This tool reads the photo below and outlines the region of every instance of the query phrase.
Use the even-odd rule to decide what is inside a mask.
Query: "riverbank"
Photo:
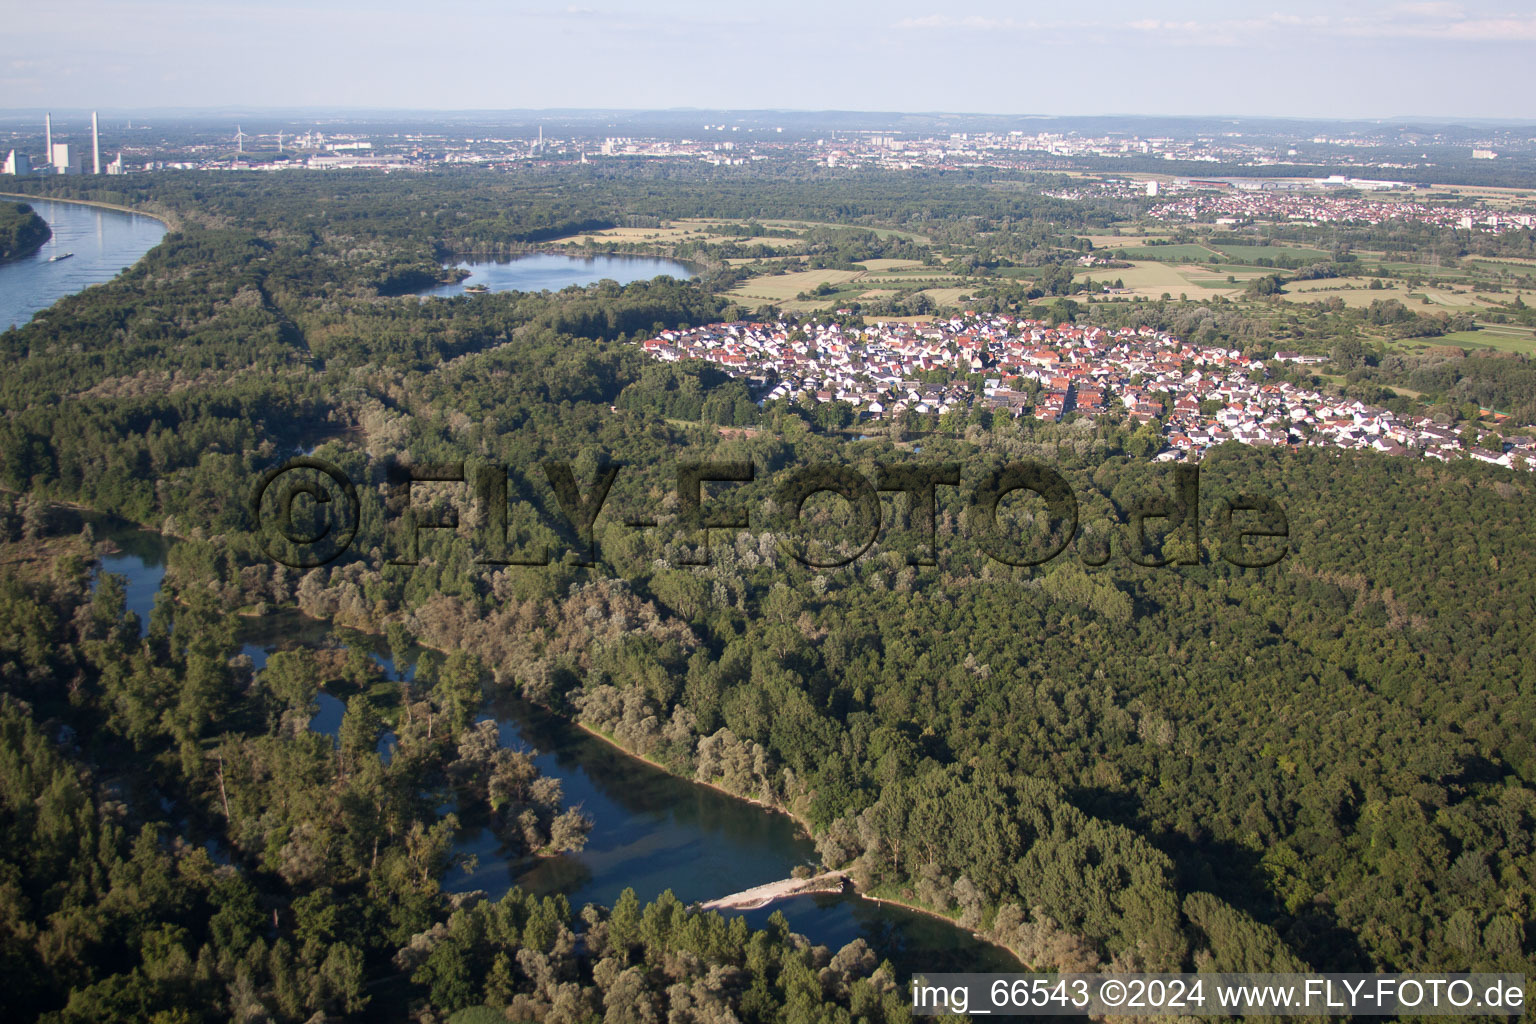
[[[676,256],[669,253],[640,253],[605,250],[590,250],[574,245],[567,248],[531,250],[537,252],[582,258],[609,257],[623,259],[642,259],[663,260],[680,264],[696,277],[719,265],[706,263],[695,259]]]
[[[814,839],[814,833],[808,821],[786,808],[766,803],[756,798],[744,797],[711,783],[681,776],[659,762],[626,748],[615,739],[574,719],[566,718],[571,724],[625,756],[644,763],[672,776],[707,788],[763,809],[783,814],[789,817],[807,838]],[[850,890],[861,899],[910,911],[939,921],[969,934],[975,939],[1006,951],[1025,970],[1028,966],[1018,951],[982,932],[964,927],[953,917],[926,906],[890,895],[873,895],[860,891],[850,881]],[[782,893],[778,898],[804,894],[798,891]],[[716,909],[710,904],[702,904],[703,909]],[[845,873],[837,871],[828,873],[842,877]]]
[[[156,220],[165,225],[168,231],[178,231],[182,228],[179,218],[168,212],[152,212],[142,209],[99,201],[70,198],[41,194],[8,192],[0,191],[0,197],[14,198],[32,202],[53,202],[101,208],[123,213],[146,217]]]
[[[745,913],[771,906],[773,902],[819,893],[829,895],[845,893],[858,897],[849,907],[858,907],[858,901],[866,901],[871,907],[882,905],[898,910],[912,912],[971,938],[998,952],[978,955],[986,959],[1005,953],[1016,964],[1024,964],[1018,952],[981,931],[963,926],[953,917],[903,897],[900,886],[884,887],[876,894],[861,893],[851,884],[843,885],[845,871],[823,871],[806,879],[785,879],[724,896],[719,894],[735,888],[730,882],[741,878],[726,870],[717,880],[728,884],[707,887],[692,898],[714,897],[701,908],[731,913]],[[772,811],[786,815],[793,825],[793,832],[808,840],[814,837],[810,823],[789,809],[731,792],[719,785],[684,776],[654,759],[627,749],[614,738],[571,717],[542,706],[532,705],[590,738],[600,741],[602,748],[615,752],[625,759],[633,759],[682,784],[701,787],[751,807],[753,812]],[[328,629],[349,629],[377,638],[379,631],[354,623],[346,626],[333,620],[318,619],[294,607],[302,621],[313,622]],[[487,691],[492,695],[502,691],[516,695],[516,688],[490,686]],[[814,864],[807,849],[804,864]],[[421,644],[424,649],[441,650],[429,644]],[[678,799],[675,793],[669,799]]]
[[[575,718],[569,718],[546,706],[546,711],[560,716],[580,730],[597,739],[625,756],[648,765],[670,776],[708,789],[766,811],[781,814],[791,819],[806,839],[814,840],[815,836],[808,822],[782,806],[769,803],[759,798],[746,796],[732,791],[714,783],[680,775],[667,766],[653,759],[625,747],[614,737],[593,728]]]
[[[36,253],[49,241],[53,233],[47,222],[27,203],[6,203],[0,210],[0,263],[23,259]]]

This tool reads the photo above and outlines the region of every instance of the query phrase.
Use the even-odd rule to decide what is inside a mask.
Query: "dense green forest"
[[[316,1013],[400,1020],[405,1011],[446,1014],[476,1005],[503,1008],[517,1020],[651,1019],[658,1008],[691,1009],[702,1018],[773,1021],[784,1011],[826,1021],[906,1019],[891,971],[859,940],[836,952],[808,945],[775,917],[766,931],[686,909],[668,894],[643,906],[628,892],[610,910],[512,891],[496,902],[439,890],[459,825],[488,824],[506,842],[546,857],[581,847],[589,821],[562,802],[559,780],[541,776],[525,752],[499,747],[495,730],[473,720],[481,699],[481,666],[470,653],[451,654],[404,691],[380,685],[378,667],[360,647],[274,653],[260,672],[230,655],[239,625],[205,588],[179,590],[158,601],[144,637],[116,576],[86,588],[91,533],[55,537],[45,508],[25,501],[5,515],[15,542],[46,545],[46,579],[6,579],[0,591],[0,972],[15,1019],[74,1021],[306,1020]],[[335,741],[308,728],[319,688],[350,695]],[[378,743],[386,727],[393,739],[385,758]]]
[[[16,258],[30,254],[41,247],[53,234],[47,223],[26,203],[0,202],[0,261]]]
[[[180,227],[128,272],[1,336],[0,485],[21,498],[0,516],[14,546],[51,545],[44,570],[8,570],[0,649],[4,975],[49,1020],[138,1019],[192,1001],[217,1020],[258,1004],[281,1020],[406,998],[447,1012],[482,1003],[561,1020],[613,1017],[632,1003],[739,1019],[893,1020],[905,1013],[890,972],[862,947],[832,952],[660,901],[586,910],[523,895],[457,908],[436,887],[458,819],[436,817],[443,793],[549,853],[580,841],[582,828],[551,787],[470,725],[482,685],[544,704],[677,773],[790,811],[814,832],[822,859],[868,891],[945,913],[1043,969],[1502,970],[1529,973],[1536,940],[1536,763],[1528,625],[1536,616],[1530,476],[1509,470],[1321,450],[1220,449],[1201,466],[1200,542],[1171,536],[1198,564],[1148,568],[1128,525],[1139,506],[1174,489],[1171,469],[1148,464],[1135,421],[906,420],[854,434],[799,404],[755,405],[743,385],[705,366],[651,364],[631,341],[737,313],[713,277],[425,301],[408,294],[456,251],[512,251],[554,233],[644,216],[819,217],[848,227],[809,238],[833,264],[874,244],[863,229],[891,227],[959,237],[981,223],[1022,252],[1092,222],[1094,210],[974,181],[867,175],[836,182],[619,179],[576,168],[546,176],[161,175],[32,186],[173,213]],[[799,467],[826,462],[876,477],[888,465],[960,463],[961,486],[938,488],[932,566],[918,508],[890,493],[878,542],[848,568],[808,570],[775,520],[778,485]],[[310,448],[358,484],[358,537],[337,562],[304,572],[275,564],[262,549],[247,498],[261,471]],[[984,555],[972,493],[988,472],[1017,460],[1052,466],[1081,506],[1079,536],[1062,556],[1036,569],[1010,568]],[[421,692],[380,689],[364,659],[291,653],[256,673],[238,663],[231,613],[293,610],[450,655]],[[143,641],[112,585],[85,588],[90,538],[49,537],[43,502],[77,502],[175,535],[168,595]],[[1360,352],[1353,389],[1405,378],[1434,402],[1532,402],[1526,359]],[[1224,497],[1267,495],[1289,519],[1285,558],[1265,569],[1222,560]],[[710,487],[709,506],[750,526],[713,532],[707,565],[677,506],[678,463],[752,462],[756,480]],[[1273,348],[1269,324],[1221,308],[1169,303],[1086,312]],[[589,537],[571,526],[546,464],[555,461],[584,496],[609,464],[622,464]],[[319,684],[352,693],[338,747],[301,726]],[[419,485],[410,511],[389,466],[463,463],[465,482]],[[407,513],[438,522],[453,508],[458,530],[423,532],[418,565],[400,565]],[[847,532],[835,502],[807,503],[804,518],[815,539]],[[548,566],[484,565],[479,560],[542,549]],[[1319,310],[1291,325],[1324,342],[1332,314]],[[386,723],[402,740],[387,764],[373,750]],[[1004,525],[1023,532],[1039,510],[1019,504]]]

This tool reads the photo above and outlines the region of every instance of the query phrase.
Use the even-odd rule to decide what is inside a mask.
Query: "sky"
[[[1099,0],[1087,4],[945,0],[717,2],[533,3],[480,0],[328,0],[231,3],[224,0],[49,0],[7,5],[0,67],[0,108],[100,108],[104,113],[167,108],[537,109],[562,107],[937,111],[1018,114],[1205,114],[1358,118],[1418,116],[1536,120],[1536,0],[1457,2]]]

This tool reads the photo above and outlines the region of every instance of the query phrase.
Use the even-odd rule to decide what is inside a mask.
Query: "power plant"
[[[86,173],[83,149],[68,142],[55,142],[51,112],[45,115],[45,135],[43,156],[40,163],[34,163],[29,155],[12,150],[0,166],[0,173],[19,175],[34,173],[49,173],[78,175]],[[91,173],[98,175],[103,173],[101,154],[99,120],[97,112],[91,112]],[[109,174],[122,173],[121,156],[105,170]]]

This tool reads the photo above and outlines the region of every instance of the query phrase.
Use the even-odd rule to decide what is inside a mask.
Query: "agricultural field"
[[[857,299],[865,301],[887,299],[902,293],[920,291],[942,304],[951,304],[975,290],[964,277],[914,260],[874,259],[860,264],[865,270],[808,269],[780,275],[766,274],[742,283],[727,294],[744,303],[771,303],[793,312],[821,309]],[[813,299],[796,299],[799,295],[813,290],[823,284],[833,285],[838,292]]]
[[[972,287],[950,287],[946,288],[934,288],[926,289],[921,293],[930,297],[937,306],[955,305],[960,302],[962,298],[970,296],[976,289]]]
[[[619,227],[558,238],[551,241],[550,245],[581,245],[591,241],[608,241],[628,243],[675,243],[706,238],[708,233],[675,226],[641,228]]]
[[[934,271],[902,274],[897,273],[877,274],[867,275],[866,280],[871,283],[899,288],[912,287],[925,284],[936,284],[941,285],[964,280],[961,275],[944,272],[935,272]]]
[[[919,260],[884,258],[863,260],[859,265],[865,267],[867,271],[873,273],[925,269],[925,264]]]
[[[605,242],[629,244],[677,244],[685,242],[734,242],[744,245],[762,245],[776,249],[789,249],[798,247],[801,243],[798,239],[761,236],[746,237],[723,230],[727,226],[722,222],[703,219],[682,219],[657,227],[618,227],[563,237],[552,241],[550,245],[574,245],[601,244]]]
[[[1227,282],[1224,275],[1217,276],[1210,268],[1192,264],[1178,265],[1153,261],[1135,261],[1130,268],[1097,268],[1077,276],[1092,277],[1095,282],[1111,283],[1120,279],[1126,292],[1136,296],[1156,299],[1165,293],[1176,296],[1182,293],[1194,294],[1195,289],[1236,291],[1241,288],[1247,280],[1263,273],[1258,271],[1233,272],[1239,282],[1235,284]]]
[[[1480,259],[1469,261],[1471,272],[1478,278],[1506,283],[1536,287],[1536,260],[1519,260],[1512,257],[1498,260]]]
[[[1188,280],[1190,284],[1200,287],[1228,290],[1245,286],[1250,281],[1275,272],[1269,268],[1243,267],[1225,265],[1215,268],[1187,266],[1177,268]],[[1234,284],[1228,277],[1236,278]]]
[[[815,269],[793,272],[781,275],[767,275],[750,279],[728,293],[732,298],[749,302],[782,305],[790,302],[792,309],[797,295],[813,290],[822,284],[839,286],[865,275],[862,271]],[[817,308],[826,304],[826,300],[816,300],[806,308]]]
[[[922,243],[931,243],[931,239],[927,236],[913,232],[887,228],[866,228],[859,225],[855,225],[796,220],[760,220],[759,223],[766,227],[777,228],[805,229],[815,227],[833,227],[843,229],[869,230],[881,238],[898,237]]]
[[[1470,289],[1413,287],[1398,282],[1382,289],[1371,289],[1359,280],[1339,279],[1290,282],[1281,298],[1291,301],[1308,302],[1324,301],[1337,297],[1351,308],[1363,308],[1378,300],[1396,299],[1413,311],[1429,313],[1482,312],[1495,305],[1478,297]]]
[[[739,266],[762,263],[770,263],[802,260],[803,256],[791,254],[766,257],[740,257],[726,258],[723,262],[729,266]]]
[[[1176,260],[1195,261],[1207,260],[1216,254],[1214,250],[1204,245],[1192,243],[1187,244],[1147,246],[1141,247],[1126,245],[1108,245],[1104,247],[1118,253],[1123,251],[1129,260],[1145,260],[1172,261]]]
[[[1469,348],[1483,348],[1524,354],[1530,356],[1536,355],[1536,330],[1513,325],[1499,324],[1485,324],[1477,331],[1455,332],[1433,340],[1438,343],[1458,345]]]
[[[1470,270],[1459,266],[1442,266],[1432,263],[1420,263],[1400,261],[1370,259],[1367,254],[1360,253],[1360,267],[1363,272],[1379,271],[1383,274],[1400,277],[1436,278],[1452,278],[1461,279],[1470,276]]]
[[[1150,233],[1132,232],[1119,235],[1109,234],[1091,234],[1077,237],[1086,237],[1095,248],[1125,248],[1144,246],[1153,241],[1161,241],[1171,237],[1168,233],[1148,232]]]
[[[1270,259],[1274,260],[1287,259],[1297,260],[1304,259],[1310,262],[1319,262],[1329,260],[1332,254],[1323,250],[1302,246],[1280,245],[1261,246],[1257,245],[1217,243],[1211,247],[1225,257],[1245,260]]]
[[[1536,198],[1536,192],[1530,189],[1487,186],[1466,186],[1434,185],[1433,194],[1452,195],[1459,199],[1476,200],[1483,202],[1493,207],[1504,208],[1526,204]]]

